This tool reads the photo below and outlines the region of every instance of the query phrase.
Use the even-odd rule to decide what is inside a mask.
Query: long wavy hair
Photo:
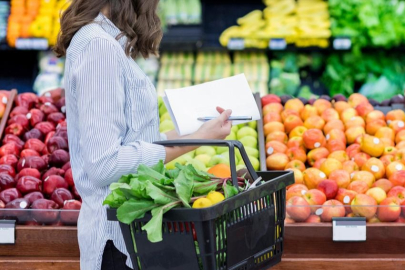
[[[72,0],[70,5],[62,15],[61,20],[61,30],[59,34],[57,43],[54,48],[58,57],[64,57],[73,37],[78,31],[82,27],[93,22],[93,21],[102,10],[107,9],[109,14],[109,18],[121,32],[116,38],[117,40],[126,35],[128,41],[126,45],[125,52],[130,57],[135,58],[141,55],[145,58],[152,54],[158,55],[159,45],[162,38],[161,22],[157,14],[157,9],[159,0]]]

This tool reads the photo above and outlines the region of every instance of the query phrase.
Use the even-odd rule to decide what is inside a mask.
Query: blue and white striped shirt
[[[121,32],[113,23],[100,13],[91,24],[84,26],[75,34],[67,51],[65,71],[65,82],[69,144],[72,168],[75,185],[83,201],[78,223],[78,235],[81,257],[80,265],[82,270],[97,270],[101,268],[102,256],[106,241],[111,239],[119,250],[128,256],[127,265],[132,267],[118,223],[106,220],[106,208],[101,205],[109,192],[109,185],[124,175],[135,172],[140,164],[153,165],[166,158],[164,146],[155,145],[150,142],[166,139],[159,132],[159,116],[157,104],[157,96],[154,86],[133,60],[125,55],[124,49],[127,38],[115,39]]]

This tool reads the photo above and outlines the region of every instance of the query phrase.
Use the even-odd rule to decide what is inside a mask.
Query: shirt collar
[[[117,40],[117,36],[121,34],[121,32],[114,24],[114,23],[109,20],[104,14],[100,13],[99,13],[97,17],[93,20],[97,23],[102,27],[104,31],[110,35],[119,42],[124,51],[127,44],[128,39],[126,36],[122,36],[119,40]]]

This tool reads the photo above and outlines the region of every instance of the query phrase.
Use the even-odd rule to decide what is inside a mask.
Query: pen
[[[252,120],[252,116],[232,116],[227,119],[230,121],[250,121]],[[196,118],[200,121],[208,121],[218,118],[216,117],[198,117],[200,118]]]

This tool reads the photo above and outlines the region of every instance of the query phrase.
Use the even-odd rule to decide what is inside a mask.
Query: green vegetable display
[[[365,53],[358,55],[354,53],[336,54],[331,55],[327,60],[327,64],[322,79],[323,83],[329,88],[331,96],[338,94],[343,94],[347,96],[358,90],[367,97],[374,99],[380,102],[385,99],[388,99],[397,94],[402,94],[405,87],[405,65],[404,67],[405,56],[394,54],[389,55],[384,52],[374,52],[372,53]]]
[[[118,220],[128,225],[135,220],[144,217],[147,212],[151,211],[152,215],[152,219],[141,228],[147,232],[148,241],[155,242],[162,241],[162,230],[163,214],[175,207],[182,207],[191,208],[190,204],[202,196],[207,194],[211,191],[222,190],[226,199],[238,194],[239,190],[232,185],[230,178],[221,179],[202,171],[197,170],[191,165],[184,166],[176,163],[176,168],[172,170],[166,170],[162,161],[152,167],[148,167],[144,165],[140,165],[137,174],[132,174],[124,176],[116,183],[110,185],[111,192],[104,201],[104,205],[108,205],[112,208],[117,208],[117,216]],[[238,178],[241,191],[246,184],[245,178]]]
[[[363,47],[383,47],[388,48],[405,43],[405,1],[401,0],[387,1],[389,0],[375,0],[371,1],[365,0],[329,0],[329,10],[331,17],[332,24],[331,28],[333,37],[350,37],[354,48],[359,49]]]

